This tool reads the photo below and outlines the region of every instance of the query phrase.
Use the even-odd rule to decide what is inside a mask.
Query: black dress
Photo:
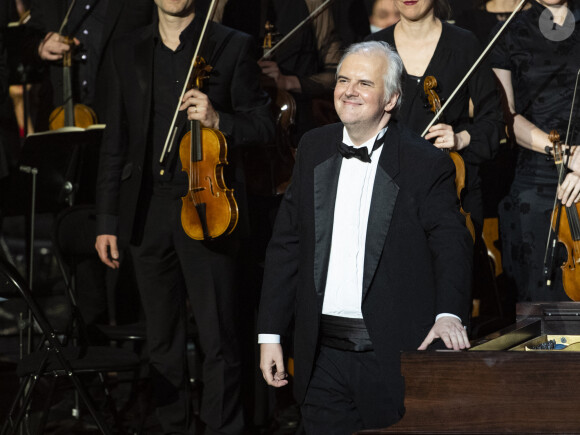
[[[488,63],[484,61],[456,95],[444,112],[442,121],[452,126],[455,132],[465,130],[471,135],[470,145],[460,151],[466,165],[466,186],[463,197],[463,208],[471,213],[478,230],[482,229],[483,217],[480,181],[478,173],[478,165],[492,158],[497,152],[503,124],[502,120],[499,95],[493,75]],[[434,76],[438,83],[437,92],[443,104],[459,84],[481,53],[482,49],[477,39],[471,32],[443,22],[441,36],[423,77],[411,77],[404,70],[402,104],[395,118],[421,135],[434,116],[430,109],[423,88],[424,79],[428,76]],[[385,41],[395,48],[394,25],[371,35],[368,39]],[[474,103],[474,120],[469,119],[469,99]]]
[[[516,112],[547,133],[556,128],[563,139],[567,129],[576,77],[580,67],[580,8],[572,6],[576,28],[571,35],[562,41],[554,41],[550,33],[543,34],[538,24],[542,14],[547,10],[537,2],[531,2],[531,8],[518,14],[494,47],[490,59],[492,67],[511,71]],[[544,274],[544,258],[552,208],[557,186],[557,174],[553,159],[546,154],[532,151],[519,146],[514,178],[509,194],[500,204],[500,232],[502,240],[504,272],[515,281],[519,301],[540,301],[567,300],[558,275],[551,289],[546,286]],[[570,143],[579,144],[578,132],[574,132]],[[564,30],[555,24],[554,30],[557,34]]]

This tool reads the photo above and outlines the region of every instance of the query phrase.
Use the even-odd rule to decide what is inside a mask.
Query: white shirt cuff
[[[457,319],[462,323],[461,318],[453,314],[449,313],[441,313],[437,315],[435,321],[436,321],[443,317],[453,317]]]
[[[274,344],[280,344],[281,340],[280,339],[280,335],[276,334],[258,334],[258,343],[261,344],[267,344],[265,343]]]

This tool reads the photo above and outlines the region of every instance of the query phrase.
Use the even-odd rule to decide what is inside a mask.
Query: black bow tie
[[[338,149],[342,156],[348,159],[353,158],[353,157],[359,159],[360,161],[370,163],[371,159],[367,147],[355,147],[347,145],[342,142],[338,144]],[[371,154],[383,144],[383,137],[375,141],[372,149]]]

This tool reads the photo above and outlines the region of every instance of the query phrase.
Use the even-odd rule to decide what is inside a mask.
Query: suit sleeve
[[[464,217],[460,214],[454,186],[455,169],[450,159],[442,153],[440,158],[441,162],[431,165],[430,187],[427,193],[420,210],[420,217],[428,238],[428,243],[432,258],[436,289],[436,313],[449,313],[454,314],[461,318],[464,324],[468,322],[471,297],[471,287],[473,244],[471,236],[466,227]]]
[[[117,235],[118,229],[118,213],[121,175],[125,160],[126,150],[124,144],[126,144],[126,138],[124,134],[127,128],[126,118],[122,100],[119,70],[114,60],[116,56],[114,52],[109,57],[111,75],[107,93],[107,111],[108,119],[101,146],[96,191],[97,235],[106,234]]]
[[[273,233],[266,252],[265,270],[258,319],[258,334],[277,334],[282,336],[286,335],[293,319],[295,302],[298,285],[298,277],[300,253],[300,242],[298,218],[300,184],[300,161],[301,153],[298,152],[292,178],[292,182],[287,189],[278,211]]]

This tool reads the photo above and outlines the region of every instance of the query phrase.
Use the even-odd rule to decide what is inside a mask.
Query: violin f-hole
[[[213,196],[217,198],[221,195],[220,194],[219,192],[215,192],[214,189],[213,183],[211,177],[207,176],[205,178],[207,181],[208,182],[210,191],[212,195]]]

